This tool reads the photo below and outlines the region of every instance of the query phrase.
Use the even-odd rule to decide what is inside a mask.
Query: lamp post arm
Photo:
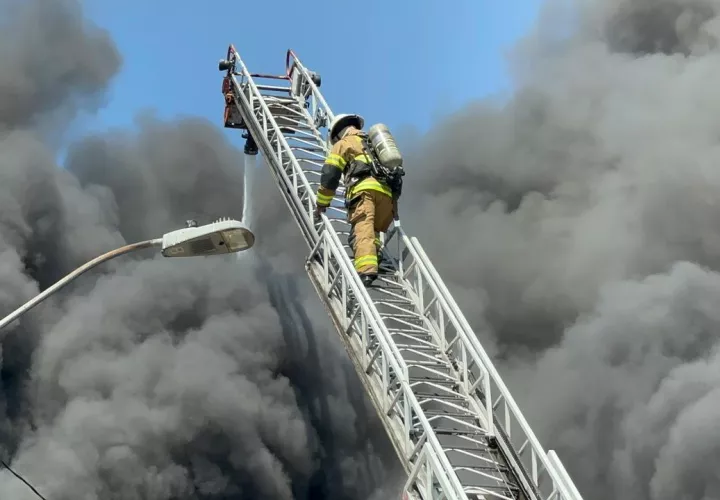
[[[117,257],[135,251],[155,247],[162,246],[162,238],[133,243],[110,251],[91,260],[79,267],[15,310],[0,321],[0,330],[22,315],[71,282],[84,273],[100,264]]]

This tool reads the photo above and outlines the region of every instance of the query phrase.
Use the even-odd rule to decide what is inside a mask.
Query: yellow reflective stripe
[[[324,163],[334,166],[342,171],[346,167],[346,162],[343,157],[334,153],[330,153],[326,159]]]
[[[333,199],[333,195],[329,195],[323,194],[318,192],[316,196],[317,198],[317,203],[323,205],[329,205]]]
[[[386,185],[381,183],[372,177],[368,177],[357,184],[351,189],[350,197],[354,196],[357,192],[368,190],[372,190],[380,192],[388,196],[392,197],[392,192],[390,188]]]
[[[355,160],[360,161],[364,163],[368,164],[372,163],[370,157],[366,154],[364,153],[354,156],[353,160]]]
[[[378,259],[376,255],[367,255],[369,256],[360,257],[355,259],[354,264],[355,269],[358,270],[363,267],[368,266],[378,266]]]

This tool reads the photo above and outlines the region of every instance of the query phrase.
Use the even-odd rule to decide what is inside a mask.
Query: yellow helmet
[[[328,138],[331,144],[335,144],[340,139],[339,135],[342,130],[349,126],[353,126],[359,129],[362,129],[364,125],[364,120],[360,115],[354,114],[341,114],[336,116],[328,128]]]

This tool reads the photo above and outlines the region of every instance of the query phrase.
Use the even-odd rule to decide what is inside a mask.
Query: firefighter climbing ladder
[[[324,136],[333,114],[318,89],[321,83],[319,76],[305,68],[293,52],[287,51],[285,75],[251,74],[232,45],[218,67],[226,73],[222,89],[226,100],[225,127],[245,130],[247,154],[261,151],[311,251],[305,267],[331,318],[408,475],[403,498],[451,499],[583,500],[555,453],[544,451],[477,338],[416,238],[406,235],[397,220],[383,240],[381,276],[370,289],[363,286],[355,272],[346,242],[349,229],[342,200],[345,193],[341,185],[330,209],[318,220],[313,216],[321,166],[328,150]]]

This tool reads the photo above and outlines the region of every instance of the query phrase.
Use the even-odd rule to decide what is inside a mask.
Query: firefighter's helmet
[[[362,129],[364,125],[364,120],[360,115],[354,114],[341,114],[336,116],[328,128],[329,132],[328,137],[330,144],[335,144],[340,139],[339,135],[347,126],[353,126],[358,129]]]

